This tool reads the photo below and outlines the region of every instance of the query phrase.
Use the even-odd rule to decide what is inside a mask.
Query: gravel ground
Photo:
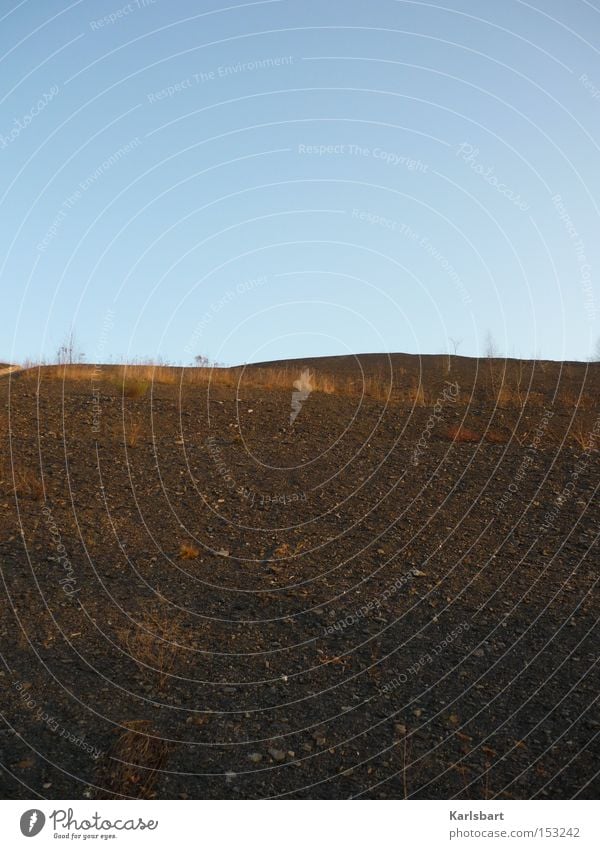
[[[425,408],[315,391],[300,399],[298,416],[290,425],[292,390],[256,388],[247,378],[234,388],[157,384],[129,399],[110,381],[35,379],[26,373],[0,380],[0,479],[1,655],[0,791],[4,798],[486,798],[594,798],[598,791],[597,577],[598,573],[598,366],[540,363],[525,386],[526,404],[496,408],[478,391],[489,377],[483,365],[462,359],[397,357],[391,360],[396,382],[407,387],[420,375],[434,390]],[[341,375],[387,369],[386,357],[297,362]],[[444,386],[461,387],[455,396],[441,396]]]

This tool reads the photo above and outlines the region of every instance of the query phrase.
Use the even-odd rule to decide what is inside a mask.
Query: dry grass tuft
[[[104,785],[104,791],[118,798],[125,796],[140,799],[154,799],[156,783],[162,771],[166,766],[169,755],[173,748],[173,744],[161,738],[147,719],[122,722],[124,729],[100,765],[98,783]]]
[[[577,393],[573,391],[564,390],[559,394],[558,401],[560,406],[568,410],[587,410],[594,409],[597,404],[592,396],[584,393]]]
[[[543,407],[546,403],[546,397],[543,392],[538,392],[530,391],[525,396],[525,403],[530,407]]]
[[[13,472],[14,478],[14,489],[17,496],[34,500],[39,500],[43,498],[44,494],[44,487],[43,482],[37,473],[27,467],[19,466],[14,468]]]
[[[179,551],[179,558],[183,560],[192,560],[198,558],[200,553],[197,547],[192,543],[181,543]]]
[[[187,634],[181,617],[169,606],[153,602],[147,602],[142,608],[137,618],[137,623],[117,629],[117,635],[125,645],[129,654],[144,673],[149,669],[159,673],[159,688],[163,689],[186,653]]]
[[[524,405],[524,398],[518,389],[514,389],[504,383],[499,389],[496,398],[496,405],[500,407],[513,407],[522,408]]]
[[[336,391],[336,386],[335,381],[333,378],[326,375],[320,375],[317,384],[317,391],[323,392],[325,394],[334,394]]]
[[[423,384],[421,383],[414,382],[410,388],[400,393],[400,400],[405,404],[416,407],[425,407],[427,404],[427,398]]]
[[[126,377],[118,384],[124,397],[133,400],[144,398],[148,391],[150,384],[147,380],[130,377]]]
[[[569,432],[569,435],[573,441],[581,450],[585,452],[594,447],[590,432],[584,428],[583,424],[577,423],[572,426]]]

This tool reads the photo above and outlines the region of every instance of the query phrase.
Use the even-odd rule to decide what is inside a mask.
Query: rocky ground
[[[236,387],[192,383],[120,386],[102,373],[95,382],[27,371],[0,378],[0,640],[1,662],[0,792],[4,798],[264,798],[594,798],[598,789],[597,648],[599,365],[551,363],[511,365],[509,400],[499,397],[503,368],[483,361],[396,355],[287,363],[293,373],[307,367],[346,377],[372,373],[391,384],[390,398],[313,391],[300,399],[298,417],[290,424],[294,388],[255,386],[250,368]],[[406,392],[421,382],[427,393],[407,405]]]

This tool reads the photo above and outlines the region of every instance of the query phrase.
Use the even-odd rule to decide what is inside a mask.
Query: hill
[[[5,668],[0,707],[13,734],[2,737],[4,798],[31,798],[31,792],[54,798],[508,798],[594,798],[597,723],[590,710],[596,697],[597,515],[593,508],[599,480],[599,366],[595,364],[369,355],[267,363],[221,370],[106,366],[46,367],[0,379],[0,563],[4,583],[0,600],[0,626]]]

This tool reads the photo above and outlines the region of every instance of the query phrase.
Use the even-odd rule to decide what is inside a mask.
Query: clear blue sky
[[[585,360],[600,332],[600,214],[600,9],[597,0],[395,2],[391,0],[279,0],[232,5],[186,0],[82,0],[76,1],[0,0],[0,272],[3,316],[0,359],[51,358],[72,325],[88,361],[160,357],[185,364],[201,352],[225,363],[367,351],[442,352],[458,338],[462,355],[482,354],[488,330],[506,355]]]

